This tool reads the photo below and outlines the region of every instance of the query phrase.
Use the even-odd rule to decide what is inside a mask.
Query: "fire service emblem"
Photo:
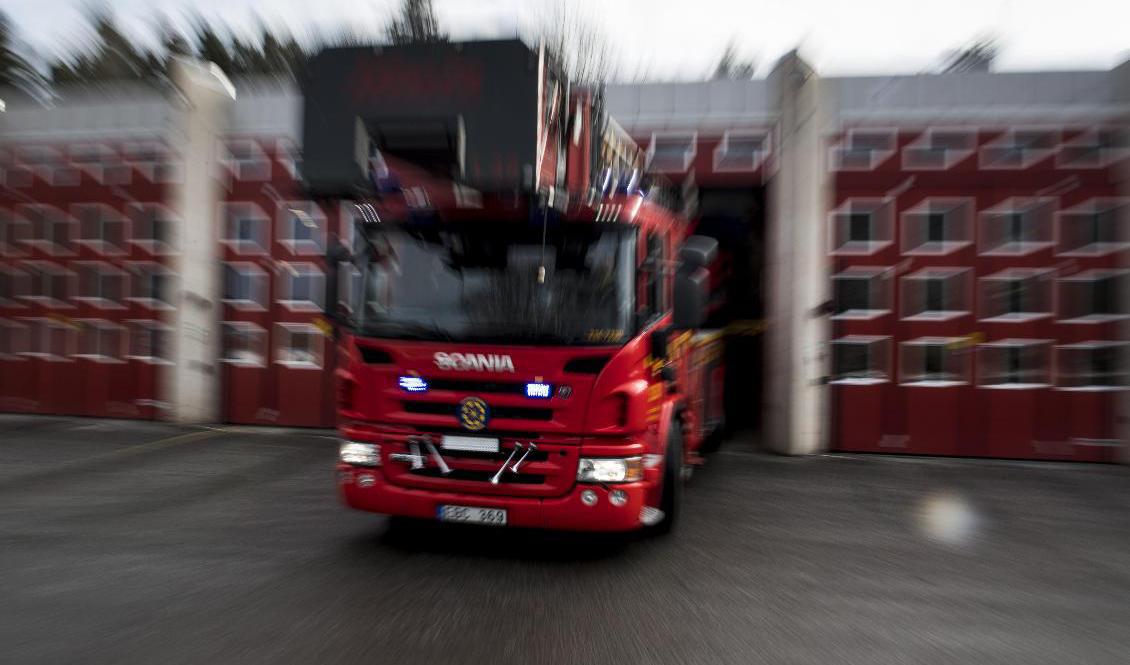
[[[466,429],[472,431],[478,431],[484,429],[489,419],[489,408],[485,401],[478,397],[471,396],[464,399],[459,403],[458,410],[458,417],[462,426]]]

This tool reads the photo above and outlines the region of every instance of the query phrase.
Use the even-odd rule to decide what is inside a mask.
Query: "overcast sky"
[[[1130,0],[572,0],[576,10],[605,33],[618,56],[620,77],[652,76],[668,79],[700,78],[709,71],[728,41],[735,40],[744,56],[757,60],[762,75],[778,57],[796,46],[823,74],[912,73],[935,68],[943,52],[983,35],[996,35],[1002,47],[997,70],[1109,68],[1130,57]],[[230,24],[234,30],[252,33],[260,22],[302,32],[352,30],[377,36],[401,0],[114,0],[110,3],[125,30],[147,44],[153,42],[153,26],[166,16],[183,27],[193,12]],[[434,0],[441,26],[456,39],[510,36],[539,24],[559,0]],[[19,38],[44,55],[59,53],[81,38],[84,12],[92,0],[4,0],[0,5],[15,22]]]

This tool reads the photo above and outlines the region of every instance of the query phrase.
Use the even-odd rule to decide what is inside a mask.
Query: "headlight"
[[[381,465],[380,450],[379,444],[348,441],[343,441],[340,446],[339,451],[339,458],[341,462],[356,466],[362,466],[373,467]]]
[[[643,477],[642,457],[629,457],[627,458],[580,458],[579,463],[577,477],[578,482],[601,483],[619,483],[640,481]]]

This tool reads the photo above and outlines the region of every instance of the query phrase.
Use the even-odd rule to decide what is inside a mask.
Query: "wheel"
[[[658,508],[663,514],[662,519],[651,527],[652,532],[658,534],[667,534],[673,530],[677,522],[681,505],[681,501],[684,481],[682,470],[683,464],[683,444],[681,426],[680,422],[674,421],[669,429],[665,460],[663,479],[663,487]]]

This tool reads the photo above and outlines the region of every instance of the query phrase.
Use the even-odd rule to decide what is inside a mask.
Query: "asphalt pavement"
[[[916,663],[1101,664],[1130,662],[1130,467],[831,455],[790,459],[755,453],[748,439],[732,440],[691,478],[679,531],[665,538],[607,538],[498,529],[391,524],[386,518],[347,510],[338,503],[332,481],[336,444],[331,432],[231,427],[202,428],[150,423],[0,415],[0,663],[712,663]]]

